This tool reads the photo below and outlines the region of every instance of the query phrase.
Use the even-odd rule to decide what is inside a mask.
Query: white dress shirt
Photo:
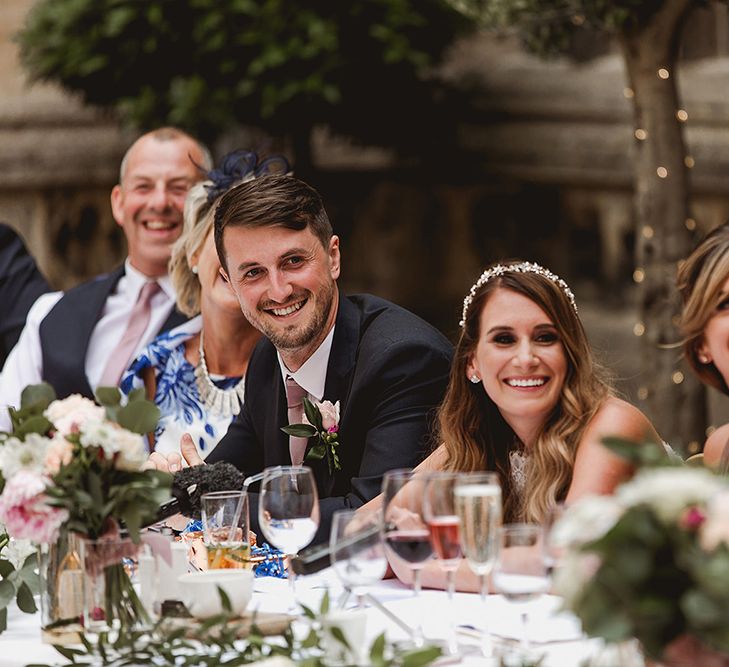
[[[326,338],[315,351],[296,372],[290,372],[277,351],[277,355],[284,385],[287,377],[292,377],[296,383],[306,391],[309,398],[320,402],[324,394],[328,365],[333,339],[335,326],[333,326]]]
[[[19,407],[21,391],[28,385],[42,382],[43,375],[42,354],[39,330],[41,323],[63,295],[61,291],[40,296],[30,309],[25,325],[18,342],[9,355],[0,375],[0,430],[9,430],[11,425],[6,406]],[[127,258],[125,265],[125,272],[107,299],[98,321],[92,332],[86,354],[85,369],[89,384],[93,389],[97,386],[111,351],[116,348],[127,326],[129,318],[143,285],[150,279],[133,267]],[[174,291],[168,276],[156,279],[162,289],[153,296],[151,301],[152,311],[148,326],[133,358],[154,338],[174,307],[175,301]]]

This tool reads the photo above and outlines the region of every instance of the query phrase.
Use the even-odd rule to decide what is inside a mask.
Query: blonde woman
[[[638,409],[615,396],[593,356],[571,291],[563,280],[537,264],[513,261],[489,267],[476,282],[464,300],[460,335],[445,398],[439,413],[439,442],[443,443],[419,466],[425,470],[473,471],[492,470],[499,474],[504,500],[504,521],[544,522],[551,507],[561,501],[571,502],[586,494],[608,494],[633,473],[630,465],[600,444],[607,434],[637,441],[647,439],[662,442],[649,421]],[[423,573],[423,586],[443,587],[446,581],[439,567],[430,565]],[[465,566],[459,569],[456,586],[461,590],[478,590],[476,579]],[[410,571],[392,563],[397,576],[407,580]]]
[[[723,224],[707,235],[680,267],[677,279],[677,284],[682,296],[683,304],[680,326],[683,336],[684,356],[703,382],[729,396],[729,224]],[[729,439],[729,423],[714,430],[706,441],[704,449],[704,461],[707,466],[720,467],[724,472],[729,471],[729,450],[726,446]]]
[[[169,274],[176,292],[178,308],[193,319],[154,340],[131,365],[121,382],[122,391],[128,393],[142,386],[161,410],[161,417],[150,444],[151,450],[164,454],[178,452],[181,436],[189,432],[202,458],[206,458],[226,432],[231,421],[240,411],[244,398],[244,378],[250,356],[261,335],[243,315],[236,297],[222,275],[214,241],[213,227],[214,209],[219,198],[233,186],[263,174],[288,171],[288,164],[283,157],[273,157],[261,162],[255,152],[237,151],[223,158],[221,166],[208,174],[208,179],[190,188],[185,204],[183,233],[173,248]]]

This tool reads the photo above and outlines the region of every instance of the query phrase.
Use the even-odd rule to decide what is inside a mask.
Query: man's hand
[[[180,443],[180,453],[171,453],[166,456],[157,452],[153,452],[144,465],[144,469],[156,469],[163,472],[174,473],[180,471],[183,467],[194,466],[204,464],[204,460],[199,455],[196,447],[190,435],[186,433],[182,437]]]

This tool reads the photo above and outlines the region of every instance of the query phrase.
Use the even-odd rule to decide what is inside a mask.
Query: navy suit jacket
[[[344,296],[340,294],[339,304],[323,399],[340,403],[339,446],[341,469],[330,474],[326,460],[304,462],[314,471],[320,499],[321,524],[314,543],[328,539],[332,513],[337,509],[359,507],[380,493],[383,473],[387,470],[417,465],[431,448],[430,428],[435,409],[441,401],[446,387],[452,356],[452,346],[442,334],[417,316],[385,300],[369,295]],[[231,462],[247,474],[255,474],[269,466],[290,465],[289,437],[279,429],[288,423],[285,390],[274,346],[265,338],[257,346],[251,358],[246,376],[246,391],[244,408],[225,436],[207,458],[208,463],[223,460]],[[251,528],[260,535],[257,517],[257,494],[251,494]]]
[[[86,375],[85,367],[86,355],[91,335],[101,315],[107,299],[124,273],[123,265],[111,273],[106,274],[79,285],[66,292],[42,321],[39,330],[41,343],[43,366],[43,380],[51,385],[60,399],[74,393],[78,393],[91,399],[95,398]],[[188,318],[174,308],[160,330],[160,334],[184,322]]]
[[[25,323],[28,312],[38,297],[50,290],[48,283],[38,268],[33,258],[28,252],[21,238],[11,227],[0,223],[0,367],[4,364],[6,357],[17,342]]]

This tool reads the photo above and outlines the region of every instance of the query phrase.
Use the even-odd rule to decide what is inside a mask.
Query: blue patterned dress
[[[155,368],[156,386],[154,401],[161,411],[161,416],[155,431],[155,451],[165,454],[179,451],[180,438],[185,433],[189,433],[196,444],[201,457],[205,459],[226,432],[232,417],[222,417],[206,411],[200,397],[194,373],[196,369],[184,358],[185,342],[200,332],[203,320],[199,316],[159,336],[147,346],[133,362],[122,378],[120,385],[122,392],[127,395],[136,388],[144,388],[143,371],[150,367]],[[238,377],[210,376],[214,384],[223,390],[233,387],[242,379]]]

